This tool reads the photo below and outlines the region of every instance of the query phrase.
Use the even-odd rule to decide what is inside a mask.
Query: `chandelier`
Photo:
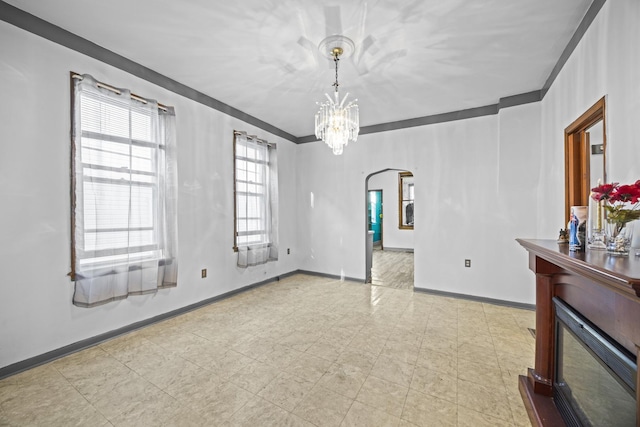
[[[329,94],[325,94],[327,101],[318,104],[320,108],[315,117],[315,137],[322,139],[333,151],[336,156],[342,154],[344,146],[352,141],[356,141],[359,131],[359,112],[356,99],[345,105],[349,92],[340,100],[338,77],[338,65],[341,55],[345,54],[345,50],[353,51],[353,42],[346,37],[335,35],[327,38],[321,42],[319,47],[321,51],[328,52],[335,64],[335,71],[334,94],[333,99]]]

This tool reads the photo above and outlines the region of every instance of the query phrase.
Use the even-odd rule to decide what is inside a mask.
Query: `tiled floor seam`
[[[404,398],[401,412],[399,417],[401,421],[402,420],[404,419],[403,417],[405,412],[405,408],[408,396],[411,389],[410,386],[407,389],[407,393]],[[415,369],[414,371],[414,376],[415,374]],[[413,377],[412,375],[412,379],[413,381]]]
[[[111,422],[104,413],[94,406],[92,402],[90,402],[84,394],[80,392],[74,384],[61,372],[54,366],[51,366],[51,368],[55,369],[58,373],[69,385],[71,387],[86,401],[88,405],[92,408],[98,413],[102,415],[109,423],[111,426],[112,424]]]

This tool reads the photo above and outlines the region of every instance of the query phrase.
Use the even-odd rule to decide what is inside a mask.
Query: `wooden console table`
[[[558,296],[634,355],[640,356],[640,257],[613,257],[602,251],[570,252],[567,244],[559,244],[553,240],[516,239],[529,253],[529,268],[536,274],[536,334],[535,367],[529,369],[527,377],[519,376],[519,388],[532,423],[538,426],[565,426],[552,398],[555,370],[555,313],[552,298]],[[636,395],[636,414],[640,414],[640,393]],[[637,390],[640,390],[640,379],[636,379]]]

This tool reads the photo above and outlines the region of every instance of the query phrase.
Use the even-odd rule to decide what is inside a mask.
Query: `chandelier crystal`
[[[320,107],[315,116],[315,133],[316,137],[322,139],[332,150],[335,155],[340,155],[347,144],[352,141],[356,141],[359,131],[359,112],[356,98],[345,105],[349,92],[340,100],[338,77],[338,64],[340,55],[345,51],[340,46],[336,46],[331,49],[331,53],[335,64],[336,79],[333,85],[335,87],[333,99],[329,94],[325,94],[327,101],[321,103],[317,103]]]

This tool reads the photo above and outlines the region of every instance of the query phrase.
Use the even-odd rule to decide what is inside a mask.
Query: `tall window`
[[[278,259],[277,238],[277,160],[275,145],[254,137],[248,136],[243,132],[234,132],[235,182],[235,211],[234,248],[238,253],[238,266],[245,267],[264,263]]]
[[[177,238],[175,137],[173,108],[159,107],[157,102],[140,98],[123,89],[116,89],[95,81],[90,75],[72,75],[73,93],[72,204],[73,249],[72,279],[76,282],[74,304],[86,307],[124,298],[131,294],[154,292],[160,287],[176,286],[177,277],[176,242]]]

